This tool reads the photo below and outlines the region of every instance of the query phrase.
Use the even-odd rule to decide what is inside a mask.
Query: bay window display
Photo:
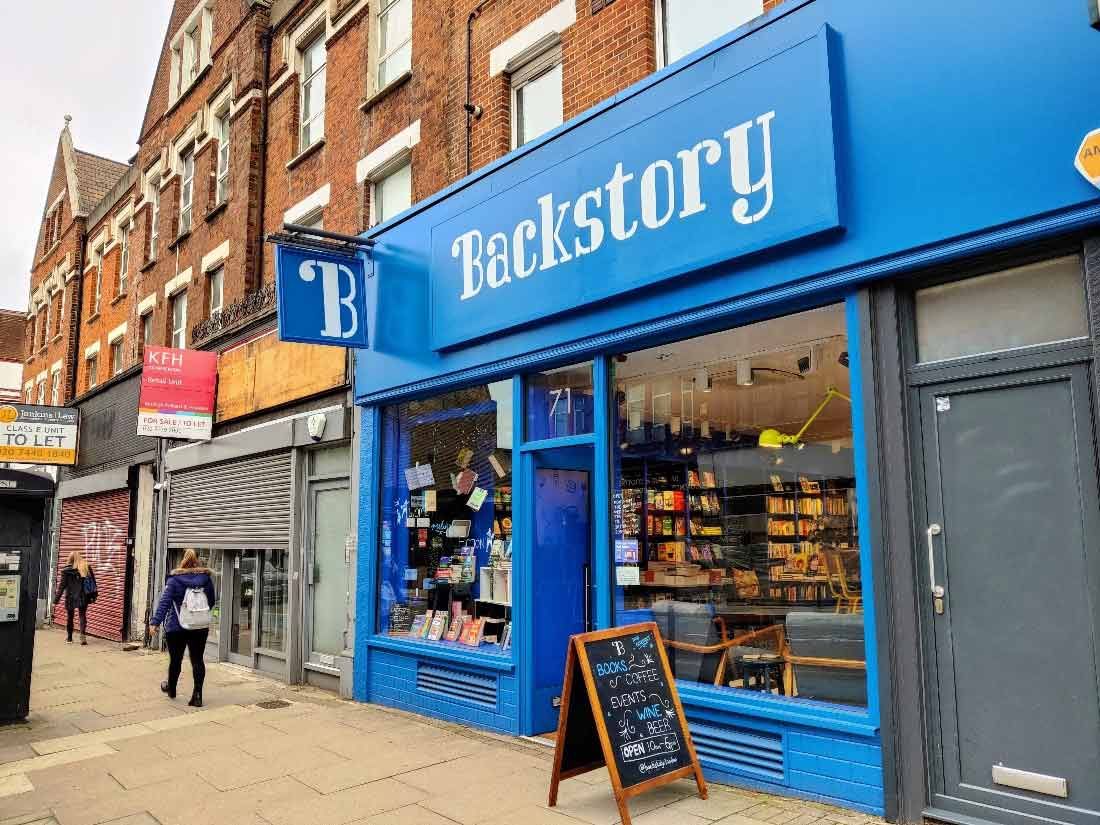
[[[613,514],[617,624],[657,621],[677,679],[728,690],[746,690],[849,705],[866,705],[864,623],[848,353],[844,306],[838,305],[622,355],[615,359]]]
[[[513,381],[478,386],[384,408],[382,415],[382,463],[378,629],[382,635],[492,655],[510,655],[512,611],[512,449]]]

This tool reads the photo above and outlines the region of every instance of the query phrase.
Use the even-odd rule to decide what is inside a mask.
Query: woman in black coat
[[[66,566],[61,570],[59,586],[54,598],[56,604],[64,593],[67,616],[67,642],[73,642],[74,614],[79,611],[81,645],[86,645],[87,608],[95,596],[89,597],[88,591],[95,592],[94,573],[80,551],[74,551],[69,555]],[[91,586],[86,588],[86,580],[90,580]]]

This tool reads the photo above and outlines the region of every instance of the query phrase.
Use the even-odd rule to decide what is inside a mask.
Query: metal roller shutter
[[[292,507],[291,452],[278,452],[172,474],[168,523],[168,543],[171,548],[256,549],[289,549]]]
[[[90,635],[118,641],[123,639],[126,596],[130,494],[127,488],[100,494],[67,499],[62,502],[61,523],[55,592],[60,580],[60,571],[72,551],[80,550],[93,569],[99,593],[97,601],[89,607],[87,614],[87,630]],[[64,627],[66,614],[63,598],[54,608],[54,621]]]

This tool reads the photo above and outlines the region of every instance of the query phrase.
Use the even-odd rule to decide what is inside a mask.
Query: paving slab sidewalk
[[[26,724],[0,727],[0,825],[328,825],[617,825],[619,818],[605,774],[593,773],[562,784],[557,807],[546,807],[552,752],[538,743],[494,735],[393,710],[345,701],[317,689],[285,685],[225,663],[209,664],[204,709],[188,708],[182,698],[172,702],[158,692],[167,659],[155,651],[123,651],[119,645],[92,639],[87,647],[67,645],[61,632],[50,628],[37,634],[30,717]],[[629,803],[635,825],[869,825],[882,820],[830,806],[711,784],[709,800],[698,800],[693,783],[684,781],[638,797]],[[179,695],[190,695],[186,664]],[[278,699],[277,707],[263,708],[257,703]]]

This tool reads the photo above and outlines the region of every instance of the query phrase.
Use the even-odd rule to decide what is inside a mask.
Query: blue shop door
[[[591,447],[557,449],[536,454],[533,466],[533,539],[532,566],[534,601],[532,614],[534,647],[534,690],[531,729],[537,734],[556,731],[568,641],[571,635],[591,629],[591,570],[592,522],[590,514]]]

